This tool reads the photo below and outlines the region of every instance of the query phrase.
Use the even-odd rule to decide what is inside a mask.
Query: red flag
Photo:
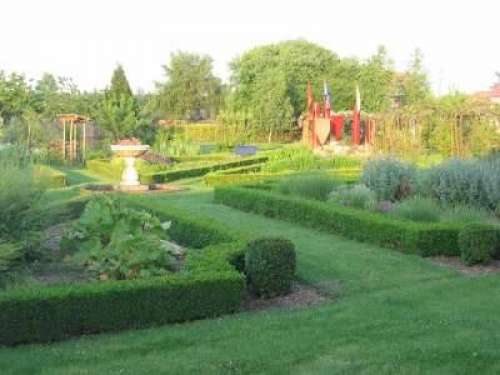
[[[355,145],[359,145],[360,143],[360,121],[361,101],[360,94],[358,85],[357,87],[356,85],[356,100],[355,107],[353,112],[352,129],[352,136],[353,144]]]
[[[314,99],[312,89],[312,87],[309,81],[308,80],[307,87],[307,93],[306,91],[307,98],[307,108],[310,118],[312,118],[314,113]]]

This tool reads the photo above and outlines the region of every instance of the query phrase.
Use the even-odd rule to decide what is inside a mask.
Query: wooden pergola
[[[77,128],[81,128],[80,135],[80,145],[81,159],[85,161],[86,141],[86,126],[90,119],[88,117],[76,114],[59,114],[57,116],[58,122],[62,125],[63,131],[62,154],[63,160],[67,160],[73,161],[77,159],[77,141],[78,135]],[[69,137],[67,137],[67,125],[69,125]],[[67,139],[69,140],[69,144],[67,143]]]

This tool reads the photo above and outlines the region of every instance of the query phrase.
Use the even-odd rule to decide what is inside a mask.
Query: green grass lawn
[[[440,267],[423,258],[403,254],[368,244],[359,243],[287,223],[250,214],[212,203],[210,191],[194,189],[184,194],[153,194],[128,198],[149,201],[153,208],[166,210],[174,204],[196,214],[207,215],[236,229],[259,235],[285,236],[296,244],[298,256],[298,277],[304,282],[318,287],[330,296],[326,303],[312,307],[292,309],[274,309],[257,312],[245,312],[221,318],[133,331],[84,337],[48,345],[33,345],[0,349],[1,374],[318,374],[457,374],[500,373],[500,299],[500,275],[467,277],[451,269]]]

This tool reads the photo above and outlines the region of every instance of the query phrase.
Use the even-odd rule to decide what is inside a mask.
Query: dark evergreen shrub
[[[459,244],[462,260],[466,265],[483,264],[489,262],[495,254],[498,238],[498,230],[495,226],[483,224],[469,224],[462,229],[459,234]]]
[[[286,294],[290,291],[296,268],[296,258],[294,245],[290,240],[279,238],[263,238],[252,241],[248,244],[245,252],[245,270],[247,277],[247,282],[250,290],[258,296],[269,297]]]

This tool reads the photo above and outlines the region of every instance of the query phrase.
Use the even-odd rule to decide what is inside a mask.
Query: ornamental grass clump
[[[430,199],[416,196],[401,202],[394,206],[394,207],[390,213],[394,216],[405,219],[418,222],[426,222],[431,223],[440,221],[440,214],[441,210],[437,202]]]
[[[304,198],[322,201],[326,201],[330,193],[339,183],[333,178],[323,174],[317,173],[312,174],[305,174],[283,178],[277,184],[277,190],[284,194],[290,194],[300,196]]]
[[[444,205],[452,205],[462,204],[486,209],[495,211],[500,201],[500,157],[491,157],[486,159],[456,160],[451,160],[425,171],[421,175],[421,180],[419,186],[420,193],[438,200]]]
[[[409,196],[415,191],[416,169],[415,165],[400,161],[391,157],[389,158],[378,159],[367,162],[362,173],[361,182],[375,192],[378,200],[383,200],[398,201],[404,199]]]
[[[340,204],[345,206],[352,207],[360,209],[373,210],[375,209],[377,203],[376,198],[376,194],[366,186],[361,184],[351,186],[347,185],[343,185],[334,190],[329,194],[328,201],[334,203]]]

